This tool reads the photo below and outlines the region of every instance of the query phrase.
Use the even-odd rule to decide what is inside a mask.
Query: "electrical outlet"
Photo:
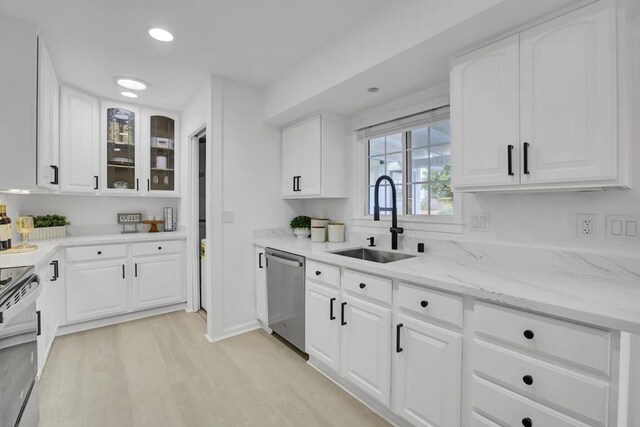
[[[226,210],[224,211],[223,212],[223,223],[233,223],[234,221],[234,212],[231,210]]]
[[[593,214],[577,214],[577,236],[584,238],[595,238],[597,231],[597,215]]]

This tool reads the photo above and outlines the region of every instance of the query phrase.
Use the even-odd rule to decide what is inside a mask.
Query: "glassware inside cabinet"
[[[150,117],[150,184],[150,189],[154,191],[174,191],[175,187],[175,121],[169,117],[158,115]]]
[[[120,108],[107,108],[107,188],[114,189],[136,189],[135,182],[136,173],[135,172],[135,113],[126,109]]]

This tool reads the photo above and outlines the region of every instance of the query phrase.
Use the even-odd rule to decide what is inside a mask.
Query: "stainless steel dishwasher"
[[[303,352],[305,352],[305,258],[300,256],[276,250],[271,248],[266,248],[267,279],[268,323],[270,328],[279,335]]]

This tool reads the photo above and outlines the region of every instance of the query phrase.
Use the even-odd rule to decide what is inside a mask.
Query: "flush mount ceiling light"
[[[372,93],[376,93],[380,91],[381,90],[377,87],[371,87],[367,89],[367,92]]]
[[[173,41],[174,38],[172,34],[166,30],[159,28],[151,28],[148,32],[151,37],[159,41],[165,42],[169,42]]]
[[[122,96],[130,98],[138,98],[138,95],[135,93],[126,91],[122,91],[121,94]]]
[[[143,90],[147,89],[148,85],[146,83],[139,80],[130,78],[122,77],[118,77],[115,82],[120,86],[126,89],[133,90]]]

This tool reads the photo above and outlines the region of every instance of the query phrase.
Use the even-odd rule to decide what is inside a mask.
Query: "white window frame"
[[[353,134],[352,155],[353,175],[352,180],[353,186],[352,190],[353,198],[353,225],[358,228],[370,228],[386,230],[390,227],[391,215],[381,215],[380,221],[373,221],[373,215],[367,214],[368,208],[369,166],[368,139],[359,130],[376,124],[373,118],[356,118],[353,124],[357,127]],[[463,230],[462,211],[462,193],[454,193],[454,215],[450,216],[428,215],[398,215],[398,221],[407,231],[461,234]],[[388,112],[382,115],[377,113],[376,117],[385,118],[376,123],[382,123],[450,105],[448,97],[440,97],[428,102],[423,102],[408,108],[401,108],[394,117],[393,112]],[[403,128],[397,128],[397,132],[404,132]],[[405,127],[412,128],[414,124]]]

